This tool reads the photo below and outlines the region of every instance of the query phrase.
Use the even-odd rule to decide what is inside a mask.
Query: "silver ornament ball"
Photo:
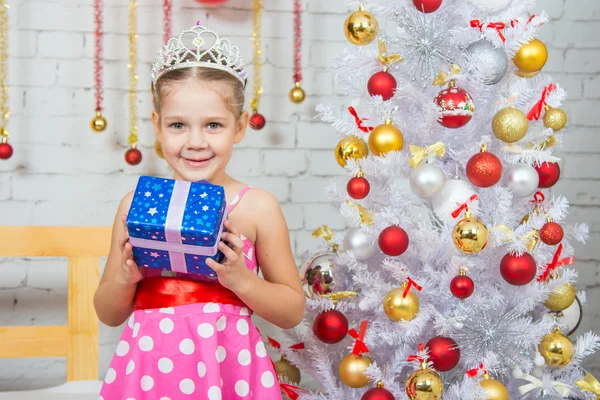
[[[430,198],[442,190],[446,182],[446,177],[444,171],[436,165],[424,162],[421,162],[414,170],[410,176],[410,185],[413,192],[418,196],[425,199]]]
[[[346,234],[343,241],[344,248],[348,251],[353,251],[359,261],[365,261],[371,258],[376,252],[378,248],[374,238],[360,228],[351,228]]]
[[[334,268],[333,260],[336,254],[323,252],[316,254],[304,263],[300,269],[300,275],[302,280],[304,292],[310,297],[317,295],[330,293],[335,283],[334,279],[333,266]]]
[[[468,71],[475,76],[480,78],[485,85],[494,85],[501,81],[507,73],[508,67],[508,58],[506,52],[501,48],[497,48],[490,42],[484,39],[481,39],[469,45],[466,49],[469,64]]]
[[[510,188],[516,197],[528,197],[534,194],[538,187],[539,181],[539,176],[534,167],[524,163],[518,163],[509,166],[503,175],[503,185]]]

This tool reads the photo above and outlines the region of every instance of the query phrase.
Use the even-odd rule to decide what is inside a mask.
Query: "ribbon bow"
[[[554,91],[558,87],[554,84],[552,82],[549,86],[544,87],[541,98],[536,104],[532,107],[527,116],[528,120],[539,120],[542,110],[545,108],[548,95]]]
[[[600,398],[600,382],[591,374],[588,371],[584,377],[584,378],[580,379],[575,382],[575,385],[582,390],[591,392],[596,395],[599,400]]]
[[[511,26],[513,29],[516,25],[520,23],[521,22],[517,19],[510,21]],[[531,15],[526,24],[530,24],[533,19],[533,18],[537,17],[537,14],[532,14],[534,15]]]
[[[364,207],[359,204],[356,204],[349,200],[345,202],[351,206],[351,207],[356,208],[358,209],[361,220],[361,222],[367,225],[370,225],[374,223],[372,219],[376,214],[371,213],[367,211]]]
[[[479,28],[482,33],[484,27],[495,29],[503,43],[507,42],[506,41],[506,37],[503,35],[502,30],[504,30],[506,26],[506,24],[502,22],[490,22],[486,24],[481,24],[483,23],[479,20],[471,20],[470,22],[470,26],[474,28]]]
[[[445,146],[443,142],[438,142],[431,145],[426,148],[413,145],[409,145],[409,151],[412,156],[408,163],[415,169],[421,162],[425,158],[430,155],[434,155],[439,157],[443,157],[445,153]]]
[[[367,326],[367,320],[361,322],[359,333],[353,328],[348,331],[348,334],[356,340],[355,344],[352,351],[352,355],[358,356],[361,354],[369,352],[368,348],[364,342],[364,337],[366,332]]]
[[[277,349],[281,349],[281,344],[272,338],[271,337],[267,337],[269,344],[273,347]],[[291,349],[296,350],[301,350],[305,348],[305,347],[304,343],[301,342],[288,347]]]
[[[434,78],[433,83],[433,85],[438,86],[445,86],[448,81],[448,73],[444,71],[441,71],[438,75],[438,76]],[[454,64],[451,66],[450,73],[452,75],[457,75],[461,73],[461,69],[458,65]]]
[[[303,389],[293,385],[289,384],[284,384],[282,383],[279,385],[282,392],[288,397],[292,400],[298,400],[300,395],[296,392],[297,390],[302,391]]]
[[[529,251],[533,251],[539,239],[539,234],[537,229],[533,229],[533,230],[524,235],[517,238],[521,240],[527,241],[527,246]],[[505,235],[499,239],[502,243],[510,242],[512,237],[514,235],[514,231],[509,228],[506,225],[502,224],[495,227],[494,228],[495,231],[500,231]]]
[[[371,127],[366,127],[362,125],[363,121],[369,120],[367,118],[363,118],[361,119],[358,115],[355,109],[351,106],[347,108],[353,117],[354,115],[355,121],[357,126],[361,131],[366,133],[371,131],[375,128]]]
[[[411,362],[416,360],[422,363],[424,362],[424,358],[419,356],[418,354],[416,355],[409,355],[407,361]],[[418,346],[418,353],[419,353],[423,352],[425,348],[423,343],[420,343]]]
[[[463,210],[468,211],[468,203],[478,199],[478,198],[477,194],[473,194],[466,202],[462,204],[455,210],[451,213],[452,217],[456,218],[461,214]]]
[[[422,290],[422,286],[419,285],[413,280],[409,277],[407,277],[404,290],[402,297],[405,298],[408,294],[412,286],[413,287],[417,290],[420,291]]]
[[[314,230],[312,233],[313,238],[319,238],[319,237],[326,241],[330,246],[333,251],[336,252],[339,246],[337,243],[333,243],[333,240],[332,242],[334,236],[332,231],[331,230],[327,225],[324,225]]]
[[[531,382],[528,384],[526,384],[519,387],[519,391],[522,395],[527,393],[532,390],[543,387],[542,381],[537,378],[529,374],[525,374],[519,378]],[[561,396],[566,397],[571,393],[571,386],[560,382],[551,382],[554,388]]]
[[[553,258],[552,262],[545,266],[545,271],[538,278],[538,283],[546,280],[552,272],[552,271],[561,266],[570,265],[574,263],[574,257],[569,257],[561,259],[560,258],[562,251],[563,247],[562,242],[558,247]]]
[[[476,376],[480,370],[484,372],[482,373],[487,373],[487,372],[484,368],[484,364],[482,363],[480,363],[479,367],[472,369],[468,370],[465,374],[471,378],[472,378]]]
[[[542,205],[545,200],[545,196],[542,191],[537,191],[534,195],[532,200],[529,201],[537,205]]]
[[[381,63],[387,68],[392,64],[396,62],[405,60],[398,54],[388,55],[387,49],[384,41],[380,39],[378,43],[378,57]]]

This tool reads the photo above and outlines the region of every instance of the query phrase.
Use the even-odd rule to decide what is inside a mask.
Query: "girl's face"
[[[245,111],[239,119],[227,107],[225,97],[232,98],[232,89],[222,82],[200,82],[191,78],[181,81],[173,82],[163,88],[160,116],[155,110],[151,115],[156,135],[161,144],[165,160],[174,169],[174,178],[189,181],[209,180],[214,183],[223,180],[226,166],[231,157],[234,144],[240,142],[244,135],[249,118]]]

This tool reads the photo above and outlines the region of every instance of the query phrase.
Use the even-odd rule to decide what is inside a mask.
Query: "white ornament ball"
[[[470,3],[480,11],[489,14],[494,14],[498,13],[504,9],[510,4],[511,0],[468,0],[469,4]]]
[[[410,185],[413,192],[418,196],[425,199],[430,198],[442,190],[446,182],[446,176],[443,170],[437,166],[433,164],[422,162],[414,170],[410,176]]]
[[[575,301],[566,309],[562,311],[562,318],[560,319],[561,329],[562,333],[568,336],[572,335],[577,329],[580,323],[582,315],[582,307],[580,302],[578,298],[576,297]]]
[[[539,182],[539,176],[534,167],[524,163],[517,163],[509,166],[503,174],[503,186],[508,186],[516,197],[528,197],[534,194],[538,188]]]
[[[356,227],[357,228],[351,228],[346,234],[344,238],[343,243],[345,249],[354,252],[359,261],[366,261],[372,257],[376,252],[378,248],[374,238],[360,228]]]
[[[478,200],[469,201],[472,195],[476,194],[475,190],[470,184],[463,180],[457,179],[453,179],[447,181],[442,191],[432,198],[432,203],[434,212],[438,219],[447,225],[454,226],[460,218],[454,219],[451,214],[455,210],[462,204],[466,202],[473,215],[477,215],[478,209]]]

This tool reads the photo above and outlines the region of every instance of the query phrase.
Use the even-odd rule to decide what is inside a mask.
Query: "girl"
[[[192,181],[207,180],[224,188],[230,212],[219,248],[226,256],[221,264],[209,259],[208,264],[218,275],[218,284],[196,280],[194,275],[178,274],[138,268],[134,261],[125,221],[134,192],[126,195],[120,203],[113,227],[111,247],[106,266],[94,299],[96,311],[101,322],[117,327],[129,318],[104,381],[99,399],[108,400],[246,399],[275,400],[281,399],[277,378],[258,331],[252,324],[250,310],[283,329],[293,328],[301,321],[304,307],[304,296],[291,250],[287,226],[278,203],[273,196],[262,190],[249,187],[227,175],[225,171],[235,144],[243,140],[249,116],[243,110],[246,73],[237,48],[197,24],[161,48],[152,69],[153,123],[157,139],[161,143],[165,159],[173,170],[173,179]],[[259,264],[265,279],[257,276]]]

